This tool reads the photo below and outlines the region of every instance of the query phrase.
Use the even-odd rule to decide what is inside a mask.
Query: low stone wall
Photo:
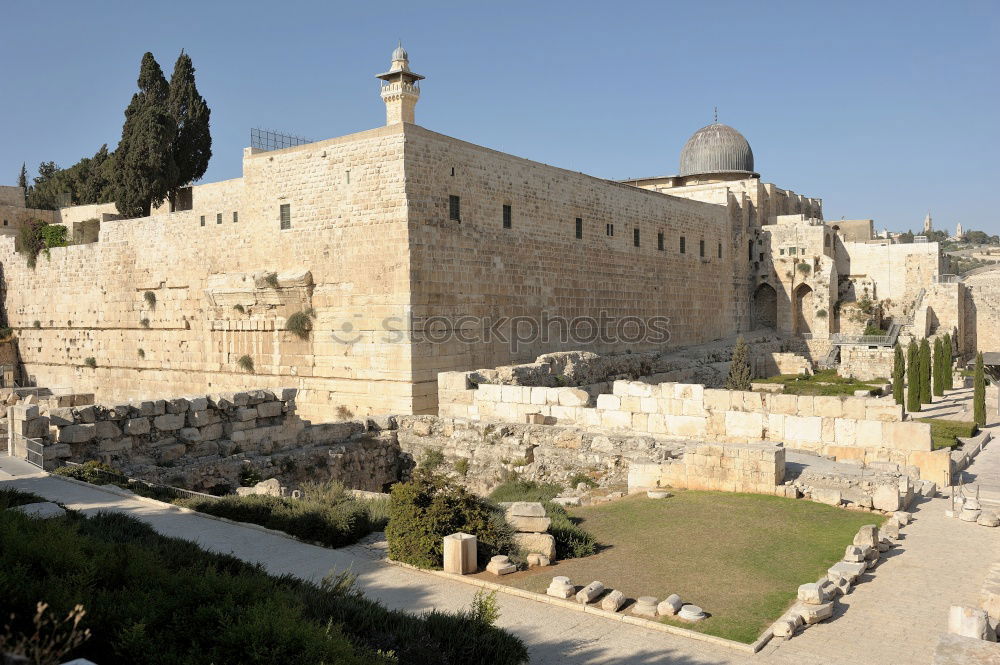
[[[526,424],[488,422],[432,416],[398,416],[397,440],[402,455],[409,459],[401,466],[404,470],[421,461],[431,450],[443,455],[442,472],[453,472],[474,491],[486,494],[512,472],[524,479],[565,484],[575,475],[581,473],[599,476],[602,485],[624,485],[630,466],[638,461],[665,460],[680,456],[688,442],[664,436],[608,433],[580,428]]]
[[[777,375],[812,375],[812,365],[810,361],[800,354],[788,352],[768,353],[759,355],[755,363],[754,370],[755,377],[765,378]]]
[[[867,462],[889,462],[906,466],[916,466],[934,476],[927,478],[941,484],[939,451],[932,451],[930,425],[903,419],[903,409],[890,398],[788,395],[709,389],[697,384],[664,383],[657,385],[632,381],[614,381],[611,392],[596,395],[585,389],[476,384],[469,372],[439,373],[439,414],[446,417],[585,426],[681,438],[736,443],[779,441],[791,447]]]
[[[862,346],[845,345],[841,347],[840,363],[837,372],[840,377],[852,377],[862,381],[869,381],[877,379],[890,380],[892,376],[894,361],[894,349],[890,347],[883,347],[872,349]]]
[[[628,477],[628,490],[632,493],[663,487],[786,495],[795,488],[783,486],[785,467],[785,450],[781,446],[769,443],[755,444],[723,444],[704,443],[689,446],[681,458],[657,463],[633,463],[630,467]]]
[[[399,456],[392,431],[396,422],[390,418],[312,425],[296,416],[295,388],[276,391],[264,390],[181,397],[121,404],[52,408],[43,416],[37,406],[11,407],[14,425],[27,436],[43,439],[46,467],[55,467],[65,461],[82,462],[96,459],[122,470],[126,474],[155,482],[202,490],[238,485],[241,474],[250,469],[263,478],[277,477],[292,485],[308,480],[339,480],[349,488],[380,491],[399,478]]]

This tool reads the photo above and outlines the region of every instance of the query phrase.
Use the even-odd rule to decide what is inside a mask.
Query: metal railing
[[[175,498],[183,498],[188,497],[218,499],[219,497],[212,495],[136,478],[130,477],[124,474],[95,467],[91,467],[87,473],[104,480],[111,484],[134,491],[138,489],[137,494],[143,493],[164,496],[171,496]],[[84,467],[83,463],[64,461],[60,465],[71,467]]]
[[[957,275],[953,274],[946,274],[942,275],[935,276],[934,283],[938,284],[955,283],[960,282],[961,278]]]
[[[836,345],[884,346],[893,346],[899,334],[901,328],[901,324],[893,324],[887,332],[883,335],[848,335],[836,333],[831,336],[831,342]]]

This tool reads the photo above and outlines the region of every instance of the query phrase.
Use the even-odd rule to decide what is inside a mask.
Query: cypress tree
[[[29,188],[27,172],[26,165],[23,161],[22,166],[19,174],[18,181],[18,186],[22,188],[25,198],[27,198]]]
[[[921,404],[932,404],[931,377],[931,356],[930,345],[927,339],[925,338],[921,340],[919,348],[919,392]]]
[[[725,384],[725,388],[729,390],[750,391],[751,387],[752,374],[749,359],[749,349],[741,335],[737,340],[733,353],[730,371]]]
[[[954,388],[953,381],[953,363],[954,349],[952,341],[952,335],[949,334],[944,337],[943,344],[943,385],[945,390],[951,390]]]
[[[916,342],[911,340],[907,352],[908,359],[907,382],[907,405],[906,410],[912,413],[921,412],[921,406],[919,388],[920,381],[919,354],[918,348]]]
[[[980,428],[986,425],[985,383],[984,362],[981,350],[977,355],[974,376],[974,393],[973,397],[974,415],[974,421]]]
[[[904,405],[904,394],[905,364],[904,355],[901,346],[897,343],[894,350],[894,363],[892,377],[893,396],[898,405]]]
[[[939,337],[935,339],[933,351],[933,366],[932,387],[934,396],[944,396],[944,352],[942,339]]]
[[[169,89],[161,69],[150,52],[143,55],[137,84],[139,88],[126,110],[121,140],[115,154],[113,191],[119,212],[129,217],[148,216],[152,207],[161,204],[170,190],[176,186],[178,169],[173,154],[173,144],[176,133],[176,125],[169,112],[167,104]]]
[[[207,169],[211,157],[210,110],[197,89],[195,81],[195,70],[190,57],[182,50],[176,62],[169,86],[167,105],[171,116],[176,126],[176,132],[173,144],[173,154],[177,169],[177,179],[171,190],[172,201],[177,189],[201,178]]]

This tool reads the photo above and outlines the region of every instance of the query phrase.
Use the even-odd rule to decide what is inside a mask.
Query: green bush
[[[84,365],[92,369],[97,368],[97,363],[95,357],[88,357],[84,359]]]
[[[132,663],[151,665],[214,663],[218,665],[298,664],[449,665],[460,662],[505,665],[527,662],[527,652],[521,640],[486,623],[488,606],[450,614],[435,611],[420,616],[389,609],[363,596],[346,576],[332,576],[317,585],[288,576],[270,577],[259,564],[248,564],[232,556],[207,552],[190,542],[161,536],[139,520],[119,513],[100,513],[88,519],[76,513],[52,520],[34,520],[10,511],[0,511],[0,596],[3,600],[4,620],[13,635],[31,634],[36,603],[43,598],[54,616],[63,616],[78,603],[86,610],[80,628],[91,630],[91,638],[62,658],[86,658],[103,664]],[[0,489],[0,502],[10,500],[10,494]]]
[[[314,312],[311,308],[306,310],[293,313],[286,321],[285,328],[303,340],[308,340],[313,327],[312,320],[314,316]]]
[[[562,489],[559,485],[552,483],[541,483],[515,479],[501,484],[491,493],[489,498],[497,503],[518,501],[541,502],[545,508],[546,514],[551,520],[549,532],[555,539],[558,559],[578,558],[595,554],[598,548],[596,540],[592,535],[578,525],[562,506],[551,501]]]
[[[470,464],[468,458],[459,458],[454,462],[453,467],[456,473],[457,473],[463,477],[466,477],[468,473]]]
[[[462,487],[426,470],[418,470],[411,482],[393,484],[389,509],[389,521],[385,531],[389,546],[389,556],[393,559],[423,568],[441,568],[443,561],[443,537],[456,532],[464,532],[477,536],[479,561],[483,563],[496,554],[516,553],[512,531],[499,508],[467,491]]]
[[[354,543],[372,531],[366,507],[358,502],[351,500],[335,503],[260,495],[238,496],[229,495],[217,499],[197,498],[183,499],[176,501],[179,505],[201,512],[241,522],[248,522],[284,532],[304,540],[321,543],[331,547],[339,547]]]
[[[445,458],[442,452],[437,449],[429,449],[424,452],[419,464],[419,467],[429,472],[432,472],[439,468],[444,462]]]
[[[256,468],[248,464],[241,468],[238,478],[241,487],[250,487],[262,481],[262,478]]]
[[[35,494],[11,488],[4,487],[0,487],[0,511],[10,508],[31,503],[43,502],[47,500]]]
[[[249,373],[254,373],[255,369],[253,358],[248,355],[242,355],[237,361],[237,365],[243,370]]]
[[[157,299],[155,292],[148,290],[144,292],[144,299],[150,308],[155,308]]]
[[[91,460],[79,465],[71,466],[68,465],[57,468],[53,473],[62,476],[71,478],[93,484],[109,484],[109,478],[100,472],[121,475],[121,472],[111,466],[98,461]]]

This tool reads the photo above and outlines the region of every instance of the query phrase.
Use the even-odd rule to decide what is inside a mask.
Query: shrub
[[[303,311],[296,312],[289,316],[285,325],[286,330],[293,333],[302,340],[308,340],[312,329],[312,318],[314,318],[314,312],[311,308]]]
[[[338,419],[343,420],[348,420],[352,418],[354,414],[352,410],[343,405],[338,405],[335,410],[336,415]]]
[[[272,288],[277,289],[279,285],[278,281],[277,272],[271,272],[265,276],[264,280],[267,285]]]
[[[562,488],[555,483],[540,483],[532,481],[512,480],[499,485],[488,497],[496,503],[518,501],[541,502],[545,508],[546,514],[551,520],[549,532],[554,538],[556,542],[557,557],[561,559],[588,556],[597,553],[597,541],[592,535],[580,527],[569,515],[563,506],[552,502],[553,498],[558,495]]]
[[[17,251],[26,257],[28,267],[35,268],[38,254],[43,253],[50,258],[50,248],[68,245],[67,237],[67,227],[55,224],[50,224],[38,219],[28,221],[19,231]]]
[[[459,531],[477,536],[480,564],[497,554],[514,552],[513,534],[500,509],[441,476],[436,476],[425,470],[419,470],[410,482],[396,484],[392,486],[389,513],[389,521],[385,531],[389,546],[389,557],[422,568],[441,568],[443,561],[443,537]]]
[[[240,486],[245,487],[251,487],[262,481],[262,478],[256,468],[248,464],[243,466],[238,476],[239,480]]]
[[[10,326],[0,327],[0,340],[7,340],[13,336],[13,330]]]
[[[7,487],[0,486],[0,511],[10,508],[31,503],[43,502],[47,500],[35,494]]]
[[[432,472],[439,468],[444,462],[445,458],[442,452],[437,449],[429,449],[424,452],[420,462],[419,467],[429,472]]]
[[[88,357],[84,359],[84,365],[92,369],[97,368],[97,363],[95,357]]]
[[[111,483],[106,474],[122,475],[120,471],[109,465],[95,460],[91,460],[79,465],[69,466],[63,466],[55,469],[54,474],[71,478],[85,482],[98,485]]]
[[[244,371],[253,374],[255,369],[253,358],[248,355],[242,355],[237,361],[237,366]]]
[[[812,269],[808,263],[802,262],[796,265],[796,269],[804,275],[808,275]]]
[[[207,552],[191,542],[162,536],[137,519],[117,513],[100,513],[88,519],[74,513],[55,520],[33,520],[9,511],[0,511],[0,570],[6,571],[2,582],[5,622],[10,612],[12,634],[31,634],[31,616],[39,599],[46,599],[54,616],[61,617],[78,604],[88,609],[81,627],[90,629],[92,637],[68,655],[104,663],[205,663],[253,665],[337,663],[341,665],[442,665],[466,662],[487,665],[513,665],[527,661],[527,652],[521,640],[486,623],[488,606],[453,614],[434,611],[419,615],[389,609],[357,592],[349,575],[328,576],[320,586],[289,576],[269,576],[262,567],[227,555]]]
[[[234,310],[241,314],[245,313],[245,309],[243,305],[241,304],[237,304],[233,306],[233,310]]]
[[[38,320],[34,320],[33,323],[33,327],[36,328],[40,328],[41,326],[41,322]]]
[[[140,359],[144,359],[145,357],[145,353],[144,349],[140,348],[137,350],[137,354]]]
[[[144,328],[149,328],[150,326],[150,320],[147,318],[142,318],[140,321],[140,325]]]
[[[828,314],[826,309],[821,309],[817,311],[816,310],[815,316],[818,318],[826,318]]]
[[[581,483],[593,488],[597,487],[598,483],[590,476],[584,473],[578,472],[568,479],[567,483],[570,488],[577,488]]]
[[[454,462],[453,467],[456,473],[464,477],[468,476],[469,466],[469,460],[466,458],[459,458]]]
[[[150,308],[155,308],[157,300],[156,294],[152,291],[146,290],[143,296],[145,301]]]
[[[749,349],[742,336],[737,339],[734,349],[729,373],[725,385],[726,390],[751,391],[752,372],[749,361]]]

